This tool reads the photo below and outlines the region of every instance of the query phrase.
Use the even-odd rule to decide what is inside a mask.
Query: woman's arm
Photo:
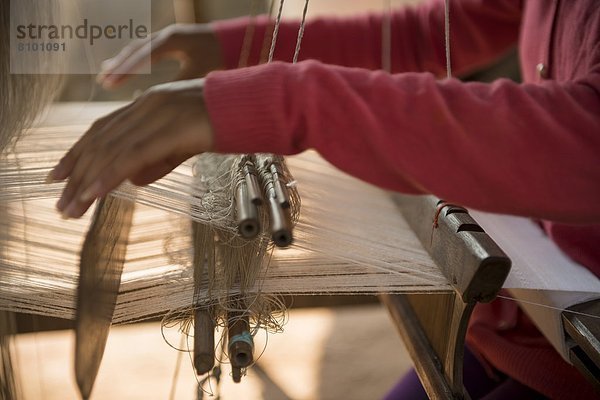
[[[516,43],[519,32],[521,16],[521,0],[463,0],[451,2],[451,34],[453,67],[457,73],[462,73],[492,61]],[[300,59],[316,59],[325,63],[370,69],[381,69],[382,14],[345,18],[320,18],[308,21],[301,47]],[[444,43],[444,0],[433,0],[414,7],[405,7],[392,13],[392,72],[426,71],[443,76],[446,67]],[[238,67],[242,44],[249,18],[214,23],[214,27],[221,46],[227,68]],[[278,60],[291,61],[296,43],[299,21],[284,21],[280,26],[275,55]],[[269,20],[257,17],[249,61],[251,65],[258,64],[265,43],[270,44]]]
[[[138,68],[148,62],[154,62],[167,58],[178,59],[182,68],[177,79],[190,79],[200,77],[213,70],[225,68],[232,69],[240,66],[242,47],[250,19],[243,18],[211,24],[173,25],[155,33],[149,38],[131,43],[112,59],[106,61],[97,79],[106,88],[113,88],[120,85]],[[520,0],[459,0],[451,2],[451,34],[453,69],[456,74],[461,74],[490,62],[516,43],[518,35],[521,15]],[[331,64],[358,67],[374,70],[382,68],[382,15],[368,15],[351,18],[324,18],[310,21],[304,35],[299,59],[315,59]],[[392,14],[391,64],[393,72],[428,71],[440,76],[444,74],[446,67],[444,43],[444,0],[433,0],[416,8],[404,8]],[[248,59],[243,65],[256,65],[267,52],[271,39],[270,21],[260,16],[256,21]],[[291,61],[296,43],[299,22],[284,21],[281,25],[274,58],[284,61]]]
[[[600,221],[600,113],[600,74],[592,72],[580,80],[569,82],[548,81],[538,84],[520,84],[503,79],[492,84],[464,83],[454,79],[438,81],[429,73],[389,74],[306,61],[295,65],[280,62],[231,71],[214,72],[204,81],[185,81],[157,86],[128,106],[98,121],[69,152],[48,177],[53,180],[70,179],[57,207],[67,216],[78,217],[89,207],[94,199],[105,195],[127,178],[138,184],[147,184],[164,175],[188,157],[206,151],[243,153],[262,152],[294,154],[313,147],[342,170],[377,185],[406,193],[431,193],[450,201],[486,211],[514,214],[557,221],[594,223]]]
[[[241,70],[217,72],[208,76],[205,88],[206,105],[214,132],[216,150],[223,152],[269,152],[291,155],[312,147],[342,170],[377,185],[406,193],[432,193],[449,201],[488,211],[515,214],[561,221],[600,221],[600,98],[600,74],[591,74],[585,81],[562,84],[550,81],[538,85],[520,84],[503,79],[492,84],[462,83],[457,80],[438,81],[429,73],[410,73],[391,76],[385,73],[331,66],[308,60],[297,65],[278,63]]]

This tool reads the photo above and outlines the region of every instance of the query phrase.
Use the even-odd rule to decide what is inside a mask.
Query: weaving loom
[[[419,200],[403,200],[405,212],[413,216],[413,227],[422,237],[423,247],[386,192],[360,182],[334,169],[312,152],[287,160],[302,195],[303,210],[295,230],[295,243],[290,249],[275,249],[270,265],[252,291],[267,294],[286,294],[361,293],[365,294],[396,293],[436,293],[447,298],[461,292],[462,303],[472,307],[474,300],[490,300],[498,290],[506,272],[506,260],[494,279],[484,272],[482,282],[464,273],[465,260],[449,255],[460,251],[460,243],[446,244],[452,233],[439,230],[441,236],[432,237],[432,221],[436,203],[424,203]],[[2,201],[8,205],[10,218],[3,220],[3,231],[13,232],[5,240],[0,291],[0,305],[3,309],[71,319],[75,317],[76,290],[79,262],[77,255],[90,220],[63,221],[53,210],[54,201],[61,189],[61,184],[42,185],[47,171],[68,145],[98,116],[117,106],[113,104],[59,104],[54,106],[47,120],[24,136],[14,154],[2,162]],[[124,269],[112,323],[132,322],[178,310],[189,310],[194,301],[206,301],[206,293],[195,293],[193,255],[189,220],[194,217],[190,205],[199,198],[189,186],[194,177],[192,160],[162,180],[138,191]],[[519,283],[517,278],[510,286],[521,291],[523,296],[543,292],[534,289],[549,289],[531,282]],[[448,266],[440,270],[427,251],[428,243],[446,250],[446,261],[437,263]],[[594,298],[594,280],[587,279],[588,283],[574,282],[581,291],[589,293],[571,305]],[[469,216],[460,210],[442,214],[441,223],[458,216],[462,225]],[[471,236],[484,235],[470,219],[461,231]],[[503,255],[498,248],[489,254],[482,254],[467,270],[477,270],[480,260]],[[131,199],[131,190],[125,186],[115,193],[118,199]],[[410,211],[410,204],[415,201],[424,211]],[[450,271],[463,271],[463,275],[449,280]],[[40,140],[40,135],[55,135],[57,140]],[[395,310],[393,303],[397,297],[387,297],[386,302]],[[514,274],[529,274],[517,265]],[[47,242],[49,237],[58,239],[57,243]],[[558,289],[564,291],[573,289],[566,286]],[[411,301],[428,297],[416,296]]]
[[[0,282],[0,309],[76,320],[85,326],[85,317],[98,310],[76,309],[79,270],[89,260],[85,248],[79,261],[84,236],[100,238],[100,249],[111,239],[123,272],[110,279],[109,292],[114,294],[114,309],[103,310],[108,323],[127,323],[167,314],[181,321],[193,319],[194,309],[204,310],[221,294],[211,288],[209,275],[196,273],[198,266],[207,262],[197,238],[220,230],[235,236],[234,195],[211,191],[209,180],[220,177],[219,166],[228,171],[241,158],[206,155],[189,161],[155,184],[136,190],[126,184],[99,206],[97,214],[77,221],[62,221],[53,209],[62,184],[43,185],[49,170],[93,120],[115,108],[119,104],[55,104],[46,119],[30,130],[0,166],[0,204],[6,205],[6,217],[1,220],[3,236]],[[462,387],[461,357],[466,324],[475,302],[493,300],[508,273],[509,260],[463,209],[452,206],[439,207],[437,200],[401,198],[397,200],[406,217],[401,216],[390,194],[340,173],[312,152],[286,160],[292,176],[287,185],[301,194],[303,207],[294,231],[294,246],[286,249],[271,249],[267,243],[260,244],[259,273],[246,287],[240,281],[222,288],[227,299],[242,295],[246,305],[263,296],[331,294],[388,294],[383,297],[412,353],[431,398],[468,398]],[[582,319],[597,331],[597,305],[584,303],[600,296],[600,285],[583,271],[573,282],[544,282],[519,278],[530,275],[535,266],[516,263],[506,287],[525,302],[525,308],[535,317],[542,305],[562,309],[573,306],[582,314],[564,314],[569,337],[565,339],[560,315],[549,318],[547,313],[537,319],[546,333],[560,352],[596,379],[599,362],[599,342],[582,327]],[[78,377],[83,396],[88,398],[95,374],[78,365]],[[506,220],[481,214],[477,218],[488,232]],[[555,303],[543,295],[551,290],[564,294],[575,290],[581,293]],[[508,252],[514,245],[505,238],[499,242],[514,260],[524,249]],[[95,352],[90,370],[98,369],[103,346],[84,353]],[[106,237],[99,228],[107,218],[116,235]],[[278,321],[267,318],[256,325],[278,331]],[[280,312],[276,299],[267,304],[267,314]],[[432,324],[428,322],[436,311],[445,317]],[[230,236],[232,249],[245,245]],[[434,293],[430,298],[405,293]],[[101,213],[110,209],[117,213],[111,217]],[[95,342],[88,337],[84,335],[78,342]],[[208,232],[198,232],[200,226],[210,226]],[[452,327],[441,335],[440,326]],[[527,229],[523,240],[532,239]],[[507,231],[516,226],[508,220]],[[572,347],[570,340],[575,340],[580,348]]]
[[[317,185],[305,188],[306,194],[303,198],[306,210],[295,231],[296,243],[293,249],[276,250],[270,267],[256,291],[263,293],[371,293],[409,291],[449,291],[449,287],[424,251],[418,249],[418,243],[400,217],[396,215],[393,203],[377,189],[362,184],[363,201],[350,194],[355,193],[357,181],[334,170],[313,154],[308,154],[290,163],[297,180],[308,182],[312,171],[319,170]],[[96,116],[107,111],[116,105],[57,105],[49,115],[61,121],[73,121],[71,127],[46,121],[43,128],[34,129],[21,140],[13,156],[19,159],[7,160],[3,168],[3,200],[13,217],[5,220],[6,230],[15,233],[5,247],[7,256],[3,260],[3,283],[0,292],[3,306],[15,311],[34,312],[64,318],[74,318],[75,294],[79,261],[77,255],[89,221],[64,221],[51,209],[62,185],[46,186],[41,184],[50,166],[63,151],[60,147],[72,142]],[[186,218],[173,219],[172,212],[199,217],[199,213],[190,213],[190,204],[198,199],[198,194],[191,191],[192,169],[189,164],[181,167],[167,178],[139,191],[137,195],[138,206],[133,219],[124,273],[113,319],[115,323],[138,320],[178,309],[189,309],[194,302],[194,274],[192,268],[193,251]],[[359,210],[367,205],[378,213],[371,225],[365,222]],[[326,189],[326,182],[339,181],[340,189],[333,193]],[[39,140],[54,132],[66,140]],[[396,248],[403,243],[410,251],[399,257]],[[126,199],[130,197],[130,191],[126,187],[116,194]],[[386,223],[393,228],[383,234],[378,227]],[[27,180],[8,185],[8,181],[16,176]],[[332,233],[320,229],[319,224],[334,227]],[[84,121],[78,121],[68,111],[83,115]],[[355,227],[352,231],[339,224],[344,221]],[[334,247],[344,252],[336,256],[330,255]],[[156,206],[170,208],[171,212],[156,210]],[[58,243],[49,243],[47,237],[57,237]],[[344,232],[336,232],[336,226],[344,227]],[[205,297],[206,293],[196,293],[196,297]],[[369,261],[380,259],[370,267]],[[348,198],[357,199],[349,204]]]
[[[288,161],[302,194],[303,208],[302,217],[296,226],[294,247],[275,251],[269,272],[261,291],[273,292],[285,287],[288,293],[309,294],[326,292],[339,293],[370,293],[402,291],[450,291],[443,277],[413,236],[407,233],[411,230],[397,213],[391,200],[380,195],[384,192],[335,170],[312,152]],[[61,190],[62,184],[42,185],[52,164],[62,153],[65,147],[75,139],[95,117],[115,108],[115,104],[55,105],[49,116],[63,121],[73,121],[74,125],[56,125],[51,119],[43,129],[36,129],[22,139],[19,146],[36,146],[26,153],[15,152],[11,168],[3,168],[3,198],[16,208],[13,214],[18,225],[19,215],[26,215],[32,228],[27,228],[22,220],[21,226],[12,228],[17,236],[25,234],[32,238],[24,242],[16,240],[12,246],[23,246],[28,242],[43,244],[42,237],[54,230],[70,235],[73,242],[64,241],[50,257],[65,257],[62,268],[53,267],[53,280],[46,283],[60,299],[55,306],[43,312],[52,316],[73,318],[72,294],[59,289],[73,286],[77,276],[78,263],[77,254],[90,219],[89,213],[82,221],[63,221],[53,210],[55,199]],[[189,230],[185,222],[198,214],[190,215],[190,204],[197,200],[188,186],[193,179],[191,161],[160,182],[138,190],[136,201],[138,206],[134,217],[121,293],[135,292],[139,299],[144,299],[143,291],[172,279],[175,286],[160,294],[179,293],[180,299],[170,297],[171,305],[148,312],[135,309],[135,298],[126,297],[118,302],[114,322],[130,322],[189,304],[190,293],[185,294],[181,290],[187,282],[188,291],[192,289],[191,274],[181,271],[182,267],[191,266]],[[25,263],[26,251],[9,250],[20,255],[5,271],[27,277],[26,264],[42,267],[49,260],[30,257],[29,263]],[[309,282],[286,281],[286,273],[276,274],[280,264],[296,274],[310,276]],[[63,136],[64,140],[40,141],[36,134],[46,135],[51,131]],[[341,278],[349,273],[348,267],[363,281],[344,282]],[[365,221],[360,209],[377,210],[376,215],[369,216],[370,221]],[[125,187],[115,195],[126,199],[131,197],[131,192]],[[324,185],[332,181],[339,182],[337,190],[331,191]],[[410,249],[405,255],[397,254],[398,245]],[[30,290],[48,293],[44,288],[21,286]],[[337,255],[332,255],[332,250],[342,245],[344,249]],[[27,182],[17,183],[14,179],[20,175]],[[390,231],[380,232],[381,225],[389,226]],[[323,226],[331,226],[332,232],[324,231]],[[360,276],[369,271],[375,276]],[[373,279],[380,274],[386,279]],[[173,265],[179,257],[181,265]],[[319,169],[319,175],[310,173]],[[18,209],[25,206],[25,213]],[[138,271],[144,269],[143,277]],[[167,254],[162,253],[167,245]]]

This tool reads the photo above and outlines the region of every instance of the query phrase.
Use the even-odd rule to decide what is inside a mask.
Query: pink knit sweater
[[[209,74],[206,84],[206,100],[219,152],[270,152],[288,155],[312,148],[340,169],[381,187],[412,194],[432,193],[447,200],[481,210],[540,218],[546,231],[565,252],[600,276],[600,49],[600,2],[596,0],[464,0],[451,2],[451,33],[453,69],[458,75],[490,62],[518,42],[524,83],[520,84],[502,79],[490,84],[464,83],[454,79],[438,79],[445,71],[442,0],[434,0],[424,5],[392,14],[392,75],[377,70],[381,64],[381,16],[313,20],[307,25],[300,59],[312,59],[293,65],[281,62]],[[469,337],[470,345],[501,371],[554,398],[594,398],[590,386],[554,352],[513,303],[497,302],[476,313]],[[235,20],[216,25],[228,68],[236,67],[247,20]],[[275,56],[280,60],[291,60],[299,24],[286,21],[281,28]],[[259,19],[249,62],[257,64],[267,23]]]

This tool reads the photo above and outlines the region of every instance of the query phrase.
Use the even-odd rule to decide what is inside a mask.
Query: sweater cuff
[[[204,91],[206,105],[214,135],[215,151],[222,153],[256,153],[263,152],[279,154],[288,154],[292,152],[290,141],[285,135],[282,122],[283,117],[281,107],[283,100],[284,65],[280,62],[266,65],[228,71],[213,72],[207,76]]]

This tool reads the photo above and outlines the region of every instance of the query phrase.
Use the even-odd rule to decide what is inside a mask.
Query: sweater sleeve
[[[521,0],[462,0],[451,2],[451,41],[454,72],[459,74],[467,72],[492,61],[517,43],[521,16]],[[382,69],[382,22],[384,17],[379,13],[354,17],[338,18],[329,17],[312,19],[307,22],[300,54],[300,60],[313,59],[329,64],[370,69]],[[432,0],[414,7],[404,7],[391,14],[391,62],[393,72],[431,72],[439,76],[445,74],[444,0]],[[242,18],[215,23],[215,28],[223,50],[226,66],[229,70],[238,66],[242,45],[250,18]],[[295,47],[299,25],[299,21],[283,21],[280,27],[275,54],[276,60],[291,62]],[[255,26],[248,65],[257,65],[269,44],[272,26],[266,17],[255,18]]]
[[[207,78],[205,94],[218,152],[269,152],[289,155],[313,148],[338,168],[381,187],[412,194],[432,193],[444,199],[481,210],[572,222],[600,222],[600,98],[600,74],[592,73],[585,80],[568,83],[517,84],[505,79],[490,84],[464,83],[454,79],[438,81],[430,73],[411,73],[392,75],[381,72],[330,66],[312,60],[293,65],[276,63],[237,70],[212,73]]]

